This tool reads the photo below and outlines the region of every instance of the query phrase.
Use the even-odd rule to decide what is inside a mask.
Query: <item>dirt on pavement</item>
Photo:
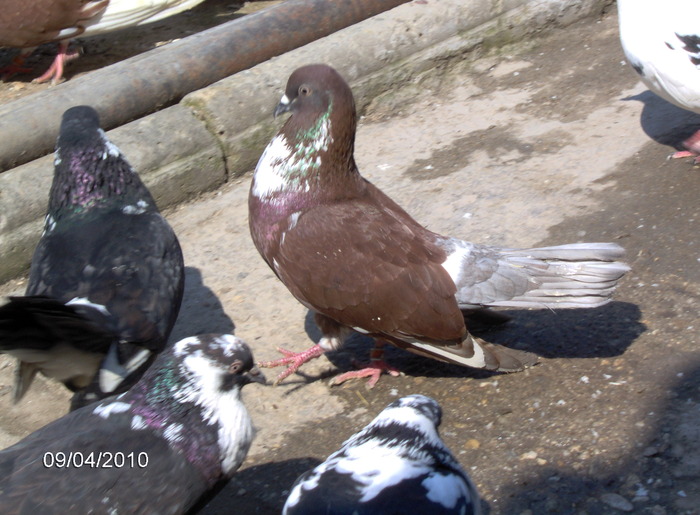
[[[645,90],[625,61],[619,46],[616,17],[613,12],[600,20],[588,20],[472,62],[453,62],[412,85],[377,99],[361,117],[355,153],[361,172],[432,230],[482,243],[515,247],[529,247],[584,241],[615,241],[625,247],[632,270],[623,280],[611,305],[589,310],[509,310],[514,319],[505,326],[478,334],[487,340],[532,351],[543,357],[539,365],[518,374],[499,375],[443,364],[391,348],[387,360],[406,374],[399,378],[384,376],[372,391],[361,382],[330,388],[326,378],[350,367],[352,358],[365,359],[372,343],[355,335],[344,349],[310,363],[278,387],[248,386],[243,394],[259,431],[247,460],[234,478],[200,512],[214,515],[225,509],[247,514],[277,514],[295,477],[324,458],[395,398],[412,393],[431,395],[444,409],[441,435],[476,483],[491,514],[533,514],[700,513],[700,357],[697,314],[700,307],[700,207],[700,170],[687,160],[666,161],[672,145],[700,124],[700,117],[681,111]],[[165,213],[180,237],[188,267],[185,300],[172,340],[192,334],[233,330],[251,345],[258,360],[275,359],[277,345],[302,351],[319,335],[306,309],[294,300],[259,257],[249,237],[247,219],[248,173],[216,192]],[[0,357],[0,443],[8,445],[66,411],[69,397],[62,387],[39,379],[21,405],[11,405],[12,363]],[[20,279],[0,287],[0,294],[22,293],[24,286]]]

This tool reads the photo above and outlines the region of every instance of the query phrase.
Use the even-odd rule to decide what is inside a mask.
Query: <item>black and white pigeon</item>
[[[78,106],[64,112],[55,155],[55,171],[43,233],[33,256],[25,297],[10,297],[8,302],[0,307],[0,352],[10,354],[18,359],[14,401],[21,399],[38,371],[61,382],[76,393],[72,401],[73,408],[125,390],[134,384],[165,345],[180,308],[184,284],[183,255],[176,235],[157,207],[151,194],[117,147],[109,141],[99,125],[98,115],[92,107]]]
[[[137,384],[129,391],[74,411],[31,434],[16,444],[0,452],[0,504],[4,515],[33,513],[52,514],[83,513],[106,514],[182,514],[220,481],[230,478],[244,460],[253,439],[254,432],[250,417],[241,399],[241,388],[252,381],[265,383],[264,377],[254,365],[252,353],[241,339],[229,334],[209,334],[185,338],[164,351]]]
[[[666,100],[684,109],[700,113],[700,3],[696,0],[617,0],[621,44],[628,61],[649,89]],[[671,157],[684,157],[695,156],[695,163],[700,163],[700,131],[698,131],[682,143],[686,151],[675,152]]]
[[[492,247],[437,234],[424,228],[396,203],[360,175],[354,160],[356,114],[351,88],[332,67],[316,63],[293,71],[275,115],[290,111],[291,116],[264,151],[255,170],[249,196],[249,223],[254,244],[270,267],[298,300],[316,313],[316,321],[322,333],[320,342],[301,354],[279,349],[286,357],[263,366],[289,366],[278,381],[297,370],[302,363],[340,346],[350,329],[371,335],[380,346],[385,342],[428,357],[465,366],[505,372],[518,371],[537,362],[535,355],[489,343],[469,335],[463,313],[488,307],[589,308],[607,304],[618,280],[630,269],[619,260],[625,251],[613,243],[584,243],[521,250]],[[370,387],[377,381],[382,370],[398,373],[383,361],[380,349],[374,349],[368,368],[336,376],[335,384],[352,377],[370,377]]]
[[[316,467],[300,476],[294,484],[283,509],[283,515],[402,515],[409,514],[444,515],[477,515],[481,513],[479,496],[471,480],[439,436],[438,430],[441,420],[441,408],[434,399],[421,395],[409,395],[391,403],[367,426],[342,444],[341,448]]]

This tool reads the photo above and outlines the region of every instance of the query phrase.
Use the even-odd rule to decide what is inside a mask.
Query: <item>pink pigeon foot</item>
[[[697,131],[690,137],[681,143],[686,150],[675,152],[669,156],[669,159],[674,159],[692,157],[694,157],[693,164],[700,164],[700,131]]]
[[[389,365],[383,358],[384,350],[378,342],[370,353],[370,362],[365,367],[358,370],[344,373],[337,376],[331,380],[330,385],[338,385],[350,379],[370,377],[366,384],[369,389],[373,388],[377,383],[383,371],[393,376],[398,376],[402,373],[397,369]],[[353,363],[356,367],[359,364]]]
[[[309,361],[322,355],[325,351],[320,345],[316,344],[305,351],[298,353],[281,348],[276,349],[285,356],[277,360],[257,363],[259,367],[270,368],[281,366],[289,367],[281,373],[275,380],[273,384],[276,385],[299,369],[301,365]]]
[[[63,75],[65,64],[79,56],[79,51],[68,52],[69,41],[65,40],[59,43],[59,50],[53,62],[47,71],[39,77],[31,81],[34,83],[43,83],[50,80],[53,85],[57,84],[63,80]]]

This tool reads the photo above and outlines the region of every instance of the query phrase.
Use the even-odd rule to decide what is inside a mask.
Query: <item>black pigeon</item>
[[[252,237],[261,255],[294,296],[316,314],[316,321],[324,335],[318,344],[299,354],[280,349],[286,357],[263,366],[289,365],[278,381],[297,370],[302,363],[340,346],[350,329],[372,336],[379,345],[387,342],[415,353],[460,365],[506,372],[518,371],[538,361],[535,355],[488,343],[469,335],[463,316],[466,312],[494,306],[511,307],[562,308],[596,307],[608,302],[618,280],[630,269],[619,260],[625,251],[613,243],[586,243],[520,250],[485,246],[430,232],[409,216],[401,207],[360,175],[354,160],[356,115],[352,92],[341,76],[328,65],[310,65],[297,69],[288,80],[286,92],[274,113],[291,112],[289,119],[267,147],[256,168],[249,196],[249,220]],[[381,349],[374,349],[372,363],[365,369],[335,377],[336,384],[351,377],[369,376],[372,387],[382,370],[398,373],[382,360]]]
[[[252,381],[265,383],[264,376],[255,368],[251,350],[236,336],[208,334],[184,339],[164,351],[137,384],[129,391],[74,411],[38,430],[14,445],[0,452],[0,504],[4,515],[32,513],[53,514],[82,513],[109,514],[176,514],[185,512],[204,493],[236,471],[246,456],[254,435],[251,419],[241,399],[241,388]]]
[[[55,154],[55,170],[43,234],[33,255],[26,297],[12,297],[0,309],[0,352],[12,354],[19,360],[15,385],[15,402],[24,395],[37,371],[62,382],[76,394],[71,402],[73,408],[126,390],[133,385],[165,345],[180,308],[184,284],[184,268],[182,252],[175,233],[158,210],[152,196],[117,147],[109,141],[99,125],[98,115],[90,106],[72,107],[64,113]]]
[[[466,473],[440,438],[437,429],[441,421],[441,408],[435,400],[422,395],[411,395],[391,403],[367,426],[342,444],[341,448],[315,468],[299,477],[293,487],[283,509],[283,515],[402,515],[409,514],[444,515],[477,515],[481,513],[478,493]]]

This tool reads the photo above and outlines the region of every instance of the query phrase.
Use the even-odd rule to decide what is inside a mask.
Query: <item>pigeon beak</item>
[[[281,98],[279,103],[276,107],[273,113],[273,117],[275,118],[281,114],[285,113],[290,111],[292,106],[292,101],[290,101],[286,94]]]
[[[263,374],[258,368],[257,366],[253,366],[249,371],[244,374],[244,377],[250,382],[256,382],[265,385],[267,384],[267,380]]]

